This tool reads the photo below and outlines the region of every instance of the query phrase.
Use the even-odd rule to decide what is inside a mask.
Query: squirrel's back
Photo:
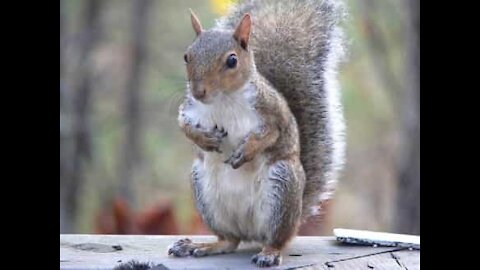
[[[301,146],[301,161],[306,174],[306,184],[303,199],[303,214],[304,218],[317,213],[322,202],[330,198],[343,165],[345,146],[343,133],[344,127],[343,111],[340,102],[340,91],[336,76],[336,70],[343,53],[342,31],[338,25],[344,16],[343,3],[332,0],[264,0],[262,1],[244,1],[233,8],[229,14],[218,21],[216,27],[222,29],[234,29],[241,17],[247,12],[251,14],[253,24],[249,47],[253,49],[256,68],[276,89],[284,95],[299,127]]]

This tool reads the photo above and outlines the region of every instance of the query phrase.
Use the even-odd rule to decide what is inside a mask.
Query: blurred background
[[[191,144],[180,131],[177,124],[177,110],[184,92],[184,75],[183,52],[195,38],[191,27],[188,8],[195,10],[205,28],[213,26],[215,19],[225,14],[231,1],[163,0],[60,0],[60,233],[171,234],[209,234],[196,213],[188,178],[193,155]],[[420,208],[419,39],[419,0],[348,0],[349,16],[344,25],[348,37],[349,49],[348,61],[342,65],[339,73],[347,127],[347,162],[334,199],[328,206],[326,214],[321,221],[310,224],[302,234],[331,235],[334,227],[374,230],[399,233],[420,234]]]

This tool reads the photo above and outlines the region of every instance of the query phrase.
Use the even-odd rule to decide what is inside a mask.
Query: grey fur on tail
[[[244,13],[251,13],[253,24],[250,45],[253,50],[257,70],[279,91],[285,96],[299,126],[301,145],[301,161],[306,174],[306,184],[303,197],[303,219],[319,213],[321,203],[331,198],[344,163],[345,143],[344,133],[345,125],[340,98],[340,91],[336,73],[339,63],[344,57],[344,42],[342,30],[339,25],[345,17],[346,11],[341,1],[325,0],[265,0],[263,1],[244,1],[233,8],[231,13],[217,21],[218,28],[234,28]]]

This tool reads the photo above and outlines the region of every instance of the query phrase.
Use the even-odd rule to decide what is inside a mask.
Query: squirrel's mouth
[[[194,99],[204,104],[209,104],[213,103],[215,99],[218,95],[219,94],[218,91],[210,91],[204,95],[198,96],[193,95]]]
[[[194,99],[199,102],[203,104],[208,104],[212,103],[212,98],[209,96],[205,96],[207,95],[200,97],[193,96]]]
[[[213,99],[209,97],[205,97],[201,99],[198,99],[196,100],[206,105],[212,104],[213,103]]]

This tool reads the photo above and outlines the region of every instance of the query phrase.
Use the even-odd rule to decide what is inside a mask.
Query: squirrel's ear
[[[236,40],[240,43],[241,47],[247,50],[249,40],[251,25],[251,18],[250,14],[246,13],[238,25],[235,31],[233,36],[235,40]]]
[[[194,13],[192,9],[190,9],[191,16],[191,20],[192,26],[194,30],[195,31],[197,36],[203,31],[202,25],[197,17]]]

